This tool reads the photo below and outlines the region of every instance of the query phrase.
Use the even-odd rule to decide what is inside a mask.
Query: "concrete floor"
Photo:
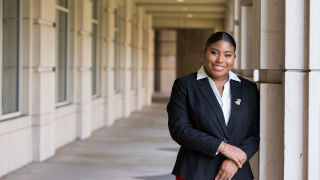
[[[76,141],[57,150],[55,156],[41,163],[32,163],[1,178],[1,180],[172,180],[175,178],[170,173],[175,161],[178,149],[178,145],[173,142],[170,137],[167,126],[167,116],[165,108],[168,99],[156,99],[152,105],[144,108],[142,111],[133,113],[130,117],[117,120],[114,126],[103,128],[94,132],[92,136],[86,140],[82,141]]]

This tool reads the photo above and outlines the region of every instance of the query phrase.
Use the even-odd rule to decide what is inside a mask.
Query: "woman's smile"
[[[225,67],[220,65],[213,65],[213,69],[216,71],[221,71],[225,69]]]

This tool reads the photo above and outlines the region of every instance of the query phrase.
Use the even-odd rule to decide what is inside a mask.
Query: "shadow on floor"
[[[170,98],[170,94],[164,94],[155,92],[152,97],[152,102],[158,104],[164,104],[164,105],[168,104]]]
[[[176,178],[171,174],[166,174],[164,175],[150,176],[138,177],[134,177],[141,180],[173,180]]]
[[[160,150],[168,151],[177,152],[179,151],[179,148],[157,148]]]

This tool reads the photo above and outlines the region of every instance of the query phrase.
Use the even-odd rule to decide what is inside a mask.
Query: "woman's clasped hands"
[[[222,154],[229,159],[224,160],[221,165],[218,173],[215,178],[215,180],[231,180],[235,173],[237,172],[238,168],[242,168],[243,165],[247,159],[247,157],[246,153],[241,150],[241,149],[237,147],[224,142],[223,141],[218,150],[218,152]]]

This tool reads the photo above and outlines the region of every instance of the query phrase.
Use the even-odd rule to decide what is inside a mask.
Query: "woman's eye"
[[[226,54],[225,57],[231,57],[233,55],[230,54]]]
[[[217,53],[214,51],[210,51],[212,52],[210,53],[215,55]]]

